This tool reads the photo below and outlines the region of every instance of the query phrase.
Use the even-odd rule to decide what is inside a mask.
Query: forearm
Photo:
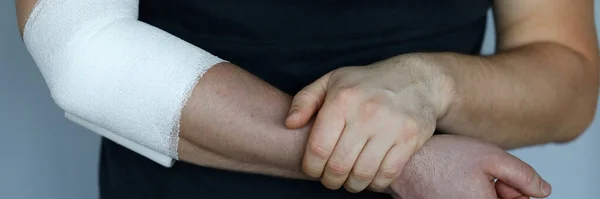
[[[180,161],[184,161],[192,164],[219,169],[240,172],[288,178],[311,180],[316,180],[308,177],[298,170],[288,169],[266,164],[253,164],[237,160],[217,154],[193,144],[186,139],[181,138],[179,144]]]
[[[200,80],[183,110],[181,124],[179,155],[181,159],[199,164],[220,168],[254,172],[266,174],[299,176],[301,169],[301,160],[308,134],[309,127],[297,130],[290,130],[284,126],[284,120],[291,103],[291,97],[266,83],[249,73],[231,64],[224,63],[215,66],[206,73]],[[198,149],[221,157],[219,158],[197,158],[204,155],[198,152]],[[291,172],[288,174],[282,174],[277,172],[269,173],[275,168]],[[233,165],[229,163],[245,168],[226,168]],[[265,168],[264,172],[256,169],[257,167]],[[245,162],[246,166],[236,164],[241,162]]]
[[[447,133],[459,134],[480,138],[498,144],[504,148],[513,148],[551,142],[562,142],[572,140],[585,130],[592,120],[595,110],[598,93],[598,68],[594,64],[594,60],[590,60],[570,49],[557,44],[547,43],[536,43],[487,57],[472,56],[453,54],[446,54],[439,56],[439,62],[454,81],[454,97],[446,113],[438,122],[438,128]]]
[[[195,160],[207,159],[204,165],[213,166],[222,165],[226,170],[233,166],[256,170],[258,166],[246,167],[238,163],[243,162],[254,165],[268,165],[269,171],[280,165],[284,168],[299,171],[300,157],[303,150],[303,137],[307,134],[288,130],[282,124],[291,98],[248,73],[232,65],[219,64],[207,73],[203,71],[217,63],[214,56],[167,33],[136,20],[138,2],[134,0],[120,1],[103,0],[98,6],[91,1],[45,1],[31,14],[35,0],[19,0],[18,4],[19,22],[32,56],[42,71],[57,104],[70,115],[93,125],[96,133],[100,129],[136,144],[133,148],[145,148],[173,158],[189,159],[189,150],[180,151],[178,140],[182,143],[180,147],[189,148],[188,137],[198,148],[195,153],[207,148],[206,153],[198,153]],[[182,102],[187,96],[199,76],[202,76],[199,86],[183,112],[183,120],[179,117],[183,106]],[[220,163],[213,153],[224,157]],[[277,170],[273,175],[288,176]],[[53,38],[52,43],[43,43],[49,38]]]

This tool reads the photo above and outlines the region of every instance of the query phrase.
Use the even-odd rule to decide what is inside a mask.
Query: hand
[[[443,86],[449,82],[440,72],[429,66],[416,56],[404,55],[363,67],[345,67],[330,72],[300,91],[294,98],[286,124],[290,128],[297,128],[305,126],[314,114],[318,112],[307,146],[303,161],[303,170],[309,177],[320,178],[325,186],[331,189],[339,189],[343,184],[348,191],[357,192],[369,187],[374,190],[385,189],[401,172],[403,167],[410,158],[434,133],[437,118],[445,112],[447,98],[452,91]]]
[[[499,148],[487,143],[466,137],[451,135],[435,135],[410,160],[409,165],[421,165],[407,167],[403,173],[390,187],[395,198],[412,199],[527,199],[531,197],[543,198],[548,196],[551,191],[550,185],[541,178],[532,167]],[[499,180],[494,183],[494,177]]]

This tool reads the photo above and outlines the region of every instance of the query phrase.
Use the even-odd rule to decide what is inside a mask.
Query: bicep
[[[19,30],[22,36],[23,32],[23,31],[28,18],[38,0],[15,0],[17,16],[19,28]]]
[[[594,0],[495,0],[494,7],[498,40],[498,50],[503,51],[533,43],[548,42],[558,43],[571,49],[579,53],[592,61],[598,61],[598,47],[594,19]]]

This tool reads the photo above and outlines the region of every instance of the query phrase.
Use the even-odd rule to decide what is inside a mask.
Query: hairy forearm
[[[598,68],[595,61],[587,59],[579,54],[561,45],[550,43],[538,43],[521,47],[492,56],[484,57],[450,54],[443,54],[438,57],[445,70],[454,81],[454,97],[446,113],[438,122],[439,129],[447,133],[459,134],[480,138],[498,144],[504,148],[512,148],[554,142],[562,142],[572,140],[584,131],[593,119],[598,93]]]
[[[231,64],[225,63],[214,66],[200,80],[183,110],[181,124],[179,155],[182,160],[206,166],[250,172],[281,176],[304,177],[300,174],[301,168],[301,160],[308,133],[308,127],[296,130],[290,130],[284,126],[284,120],[290,106],[292,98],[249,73]]]
[[[228,157],[226,157],[200,147],[192,143],[186,139],[180,139],[179,148],[180,160],[190,163],[202,166],[226,170],[240,172],[280,177],[287,178],[311,180],[315,180],[317,179],[312,179],[305,175],[300,171],[296,169],[290,169],[266,164],[250,163],[241,161]]]

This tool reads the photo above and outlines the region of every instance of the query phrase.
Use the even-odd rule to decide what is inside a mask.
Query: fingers
[[[302,163],[304,173],[313,178],[320,178],[322,175],[327,161],[331,155],[345,126],[345,118],[341,111],[334,106],[328,106],[326,101],[323,107],[318,114],[314,125],[309,137]]]
[[[544,180],[540,176],[531,166],[523,162],[517,158],[507,153],[506,155],[484,164],[484,170],[491,175],[497,178],[507,185],[519,191],[519,192],[532,197],[540,198],[544,198],[550,195],[551,191],[551,186]]]
[[[304,88],[296,94],[292,102],[288,116],[285,122],[287,127],[293,129],[302,127],[307,125],[313,115],[318,112],[319,108],[323,105],[326,93],[326,89],[330,78],[330,72]]]
[[[330,158],[327,163],[322,179],[323,185],[330,189],[339,189],[344,183],[348,177],[357,159],[363,150],[363,148],[367,142],[368,137],[363,134],[359,129],[356,129],[356,125],[346,125],[346,126]]]
[[[372,182],[376,175],[385,157],[389,150],[392,146],[394,140],[383,136],[379,136],[373,138],[368,142],[366,144],[358,158],[344,186],[350,192],[354,193],[359,192],[365,189]]]
[[[388,152],[385,157],[373,181],[369,186],[372,189],[376,191],[383,190],[387,188],[401,173],[404,167],[414,153],[416,146],[407,142],[406,144],[397,144],[392,147]]]
[[[495,185],[496,193],[500,199],[515,199],[521,197],[523,197],[524,195],[517,190],[513,188],[505,183],[499,180],[495,183]],[[526,196],[524,197],[526,197],[529,198]]]

